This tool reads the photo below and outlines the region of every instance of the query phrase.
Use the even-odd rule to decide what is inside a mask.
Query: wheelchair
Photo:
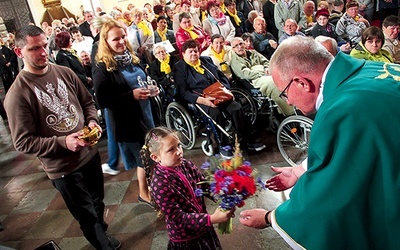
[[[279,108],[275,102],[267,97],[263,96],[259,90],[252,87],[248,81],[233,79],[231,90],[235,97],[235,100],[241,104],[246,116],[248,116],[252,124],[255,123],[258,115],[268,115],[270,130],[277,133],[277,144],[280,152],[283,157],[291,166],[295,166],[301,163],[307,156],[309,142],[309,138],[313,122],[310,118],[297,114],[287,117],[281,121],[279,119]],[[156,120],[156,124],[162,124],[177,131],[180,135],[182,147],[189,150],[193,148],[196,143],[196,139],[199,134],[206,135],[206,139],[202,141],[201,146],[203,152],[208,156],[212,156],[214,153],[213,142],[211,138],[214,133],[218,144],[221,139],[216,131],[220,130],[229,140],[233,140],[231,133],[232,125],[229,121],[229,117],[226,117],[227,123],[225,127],[218,125],[198,104],[185,104],[178,102],[175,98],[174,92],[170,88],[175,86],[160,86],[160,95],[152,98],[153,116]],[[205,127],[206,133],[202,132]]]
[[[280,121],[284,115],[281,115],[279,109],[278,105],[271,99],[267,97],[261,93],[260,89],[254,88],[250,81],[245,79],[240,79],[232,72],[231,92],[235,95],[235,100],[241,104],[246,116],[250,119],[252,125],[254,125],[256,121],[259,116],[268,116],[269,128],[272,132],[277,133],[280,123]]]
[[[202,141],[201,146],[202,150],[207,156],[211,156],[214,154],[214,150],[212,136],[213,134],[217,144],[220,144],[221,140],[219,133],[219,130],[229,141],[233,141],[233,136],[228,132],[232,132],[232,126],[229,118],[224,112],[222,114],[227,122],[226,126],[223,127],[215,122],[199,105],[176,100],[174,91],[170,90],[175,86],[159,86],[161,95],[151,98],[153,114],[156,124],[161,124],[165,125],[169,128],[176,130],[180,135],[182,147],[189,150],[195,146],[197,137],[199,134],[206,136],[206,139]]]
[[[293,167],[299,165],[306,157],[307,159],[309,145],[310,135],[313,123],[313,120],[305,116],[301,115],[295,114],[284,119],[281,123],[278,129],[277,134],[277,144],[280,152],[284,159]]]

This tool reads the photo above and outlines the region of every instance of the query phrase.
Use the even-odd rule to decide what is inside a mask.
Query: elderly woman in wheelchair
[[[258,143],[254,143],[251,133],[250,126],[250,122],[245,115],[240,104],[233,100],[218,105],[214,105],[213,98],[202,95],[204,89],[217,81],[221,82],[225,87],[230,88],[228,80],[222,72],[218,70],[209,57],[200,57],[199,44],[197,41],[190,39],[183,44],[181,50],[183,59],[174,65],[174,74],[175,84],[178,90],[178,95],[185,101],[196,104],[218,124],[223,125],[225,121],[222,112],[226,112],[230,116],[232,124],[238,135],[242,140],[241,146],[245,149],[259,151],[265,148],[265,145]],[[227,157],[231,156],[231,152],[224,150],[227,148],[222,146],[229,144],[225,136],[221,136],[221,145],[219,145],[220,154]]]

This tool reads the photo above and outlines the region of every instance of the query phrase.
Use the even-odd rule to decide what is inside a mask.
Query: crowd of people
[[[241,221],[244,225],[261,228],[271,225],[292,242],[308,248],[325,249],[336,244],[323,237],[317,241],[303,229],[310,220],[321,235],[325,226],[335,232],[343,227],[357,226],[360,233],[353,240],[344,240],[343,248],[359,244],[367,248],[370,241],[386,249],[395,249],[396,242],[389,237],[400,233],[393,225],[400,218],[394,209],[389,209],[392,220],[387,217],[383,219],[386,226],[378,227],[388,235],[371,240],[367,237],[375,230],[362,230],[365,225],[379,226],[378,214],[386,213],[384,208],[365,212],[363,217],[358,217],[364,203],[360,201],[351,206],[345,204],[317,209],[314,203],[323,199],[339,171],[349,171],[352,164],[357,164],[357,153],[345,165],[345,151],[332,152],[334,146],[345,145],[347,150],[357,149],[356,141],[343,142],[341,124],[352,127],[351,121],[364,121],[359,109],[365,108],[353,90],[346,93],[346,88],[361,89],[369,101],[375,100],[367,91],[375,93],[381,84],[369,90],[348,79],[360,77],[356,71],[379,68],[379,64],[370,64],[350,57],[387,63],[400,63],[400,47],[399,43],[400,21],[396,8],[385,1],[378,1],[382,27],[371,26],[374,10],[373,1],[331,1],[269,0],[263,4],[258,0],[248,1],[219,0],[175,1],[146,4],[141,8],[130,4],[125,12],[117,6],[108,14],[99,8],[95,12],[85,11],[78,24],[74,19],[55,20],[50,24],[42,23],[41,27],[29,25],[18,30],[15,37],[8,40],[8,46],[1,44],[0,71],[7,92],[4,116],[8,119],[15,148],[22,152],[38,156],[54,186],[61,194],[71,213],[78,221],[85,237],[97,249],[118,249],[121,244],[117,239],[106,234],[108,225],[104,222],[104,185],[102,173],[119,175],[119,156],[126,170],[136,169],[139,185],[138,201],[156,208],[165,214],[170,238],[169,249],[182,249],[201,245],[215,250],[221,246],[211,224],[227,221],[235,211],[222,212],[217,209],[213,215],[207,214],[203,200],[189,196],[160,192],[151,180],[148,157],[155,163],[154,177],[173,188],[192,189],[202,178],[192,163],[183,158],[179,140],[175,133],[165,128],[158,128],[153,115],[150,98],[160,94],[160,88],[151,89],[148,85],[152,78],[164,90],[173,90],[170,94],[190,103],[196,103],[219,124],[225,123],[221,112],[228,112],[244,150],[262,151],[266,146],[254,139],[249,123],[239,102],[233,100],[218,106],[214,104],[214,98],[201,95],[204,89],[218,81],[228,88],[233,77],[246,80],[263,94],[275,101],[283,115],[293,115],[294,105],[307,115],[319,110],[312,139],[319,136],[324,139],[311,145],[308,163],[291,169],[274,170],[279,174],[266,185],[271,189],[279,191],[299,184],[292,194],[293,199],[271,212],[262,209],[245,211],[241,214]],[[84,125],[102,131],[97,115],[97,108],[104,111],[108,141],[108,161],[102,164],[97,150],[78,138]],[[377,157],[370,161],[363,160],[366,170],[379,177],[399,172],[391,168],[396,161],[385,162],[378,153],[364,145],[362,149]],[[170,206],[175,206],[180,218],[196,218],[196,223],[182,230]],[[379,123],[372,126],[371,131],[382,133],[383,137],[391,138],[387,127],[394,124]],[[374,180],[356,170],[352,175],[363,176],[363,183],[372,182],[382,194],[380,179]],[[221,133],[220,154],[225,157],[233,156],[224,146],[230,143]],[[333,70],[344,70],[344,64],[352,71],[347,78],[335,76]],[[374,162],[388,163],[389,172],[380,172],[374,168]],[[340,101],[339,94],[348,95],[357,108]],[[331,112],[333,106],[337,112],[334,120],[322,116]],[[348,83],[351,87],[338,88],[337,93],[332,89],[341,82]],[[18,74],[17,56],[22,59],[24,70]],[[326,124],[338,128],[327,135],[324,131]],[[360,186],[345,184],[352,189],[361,192]],[[184,203],[174,204],[174,198],[186,199]],[[385,204],[377,192],[372,198]],[[333,95],[321,96],[323,87]],[[182,176],[188,179],[188,183],[178,183]],[[315,214],[323,214],[326,220],[317,219]],[[168,184],[170,171],[175,179]],[[338,213],[334,217],[322,209]],[[353,193],[347,191],[346,198],[353,198]],[[337,197],[343,195],[339,190],[335,190]],[[389,184],[396,189],[396,180]],[[397,203],[393,197],[393,206],[399,208]],[[354,119],[343,117],[350,113]],[[332,176],[323,170],[328,167]],[[359,133],[354,128],[349,133]],[[332,59],[340,51],[337,59]]]

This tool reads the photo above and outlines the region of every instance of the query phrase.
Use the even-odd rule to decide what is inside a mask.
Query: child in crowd
[[[202,186],[198,183],[205,181],[204,177],[193,163],[183,158],[183,151],[177,133],[165,127],[156,127],[148,132],[145,139],[145,144],[141,151],[142,159],[146,174],[146,179],[151,189],[151,196],[155,203],[155,207],[159,215],[165,215],[165,221],[169,236],[169,240],[168,249],[217,249],[221,248],[220,242],[212,224],[228,221],[227,220],[234,215],[234,211],[223,212],[218,207],[213,214],[208,214],[203,197],[197,197],[194,191]],[[149,163],[149,157],[156,163],[152,172]],[[153,175],[151,180],[151,171]]]
[[[246,50],[254,50],[253,43],[253,36],[249,33],[245,32],[247,33],[243,33],[241,37],[245,43],[245,46]]]

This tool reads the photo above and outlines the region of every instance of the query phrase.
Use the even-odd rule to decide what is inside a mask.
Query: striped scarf
[[[129,51],[128,50],[124,50],[126,51],[121,55],[115,55],[114,58],[117,63],[118,67],[125,67],[130,64],[132,63],[132,57]]]

